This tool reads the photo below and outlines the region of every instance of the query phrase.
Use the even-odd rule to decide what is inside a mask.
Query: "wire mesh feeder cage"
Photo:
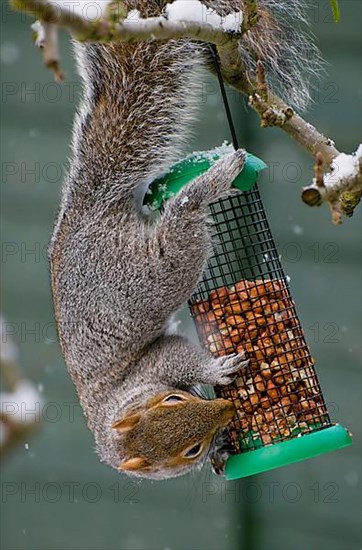
[[[201,342],[215,357],[244,352],[250,362],[229,386],[215,388],[216,395],[231,400],[235,404],[236,414],[227,429],[229,442],[232,453],[226,464],[226,479],[241,478],[318,455],[351,444],[351,436],[344,427],[331,423],[314,367],[314,362],[309,352],[271,232],[259,192],[255,184],[259,170],[265,167],[263,162],[249,154],[244,169],[233,185],[244,191],[239,194],[216,202],[210,205],[216,244],[197,291],[188,303]],[[209,168],[225,151],[215,151],[194,156],[175,166],[167,176],[154,183],[148,202],[155,208],[195,177]]]

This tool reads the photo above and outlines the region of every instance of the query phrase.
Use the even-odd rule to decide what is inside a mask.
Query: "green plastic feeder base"
[[[336,425],[313,432],[309,434],[300,436],[293,439],[239,454],[230,456],[226,464],[226,479],[231,480],[243,478],[297,462],[339,449],[346,447],[352,444],[352,438],[350,434],[343,426],[336,424]]]

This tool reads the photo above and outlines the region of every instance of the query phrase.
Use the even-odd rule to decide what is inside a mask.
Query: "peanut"
[[[245,291],[237,291],[236,293],[237,299],[241,302],[247,301],[249,296],[248,297],[248,293]],[[231,302],[231,299],[230,300]]]
[[[252,306],[250,302],[251,301],[244,301],[242,302],[241,303],[241,308],[242,312],[246,312],[251,310]]]
[[[250,402],[250,400],[245,400],[242,404],[242,406],[243,410],[247,413],[251,413],[253,412],[253,408]]]
[[[255,358],[260,362],[265,364],[267,363],[264,363],[264,355],[257,346],[253,346],[253,347],[252,351],[255,356]]]
[[[264,326],[265,326],[266,322],[267,322],[265,317],[262,315],[256,314],[255,317],[256,325],[261,327]]]
[[[269,307],[270,307],[272,312],[274,313],[278,311],[280,306],[279,307],[279,303],[276,301],[269,303]]]
[[[267,386],[267,393],[269,397],[272,401],[277,401],[279,398],[279,393],[276,387],[272,381],[273,380],[269,380]]]
[[[275,371],[276,371],[281,369],[281,365],[278,360],[279,359],[274,359],[270,364],[270,368]]]
[[[267,300],[264,298],[260,298],[253,301],[253,312],[255,312],[257,314],[263,314],[267,305]]]
[[[215,304],[215,302],[212,302],[212,306],[214,315],[218,318],[223,316],[225,312],[223,307],[219,304]]]
[[[267,290],[263,281],[256,281],[256,283],[254,287],[250,289],[249,296],[250,294],[251,298],[257,298],[261,296],[264,296],[267,292]]]
[[[221,353],[223,351],[221,347],[221,350],[220,347],[215,343],[213,343],[209,345],[209,351],[212,353]]]
[[[240,354],[245,353],[245,349],[243,345],[241,344],[239,344],[236,349],[237,353]]]
[[[265,445],[271,444],[272,442],[272,436],[270,434],[266,433],[264,435],[263,433],[261,437],[264,444]]]
[[[263,361],[260,365],[260,369],[261,375],[263,378],[267,379],[271,378],[272,374],[272,372],[268,364],[264,362]]]
[[[286,413],[288,413],[292,405],[292,403],[289,397],[283,397],[280,402],[281,405]]]
[[[278,372],[277,374],[273,376],[274,383],[279,386],[285,384],[285,380],[283,374],[282,374]]]
[[[234,346],[232,340],[230,339],[224,339],[223,342],[224,347],[228,352],[229,353],[233,353]]]
[[[254,321],[255,316],[254,311],[249,311],[243,314],[245,318],[247,323],[250,323]]]
[[[206,316],[207,322],[212,323],[217,321],[217,319],[214,313],[214,311],[209,311],[211,312],[208,312]]]
[[[207,313],[210,309],[210,304],[208,300],[204,300],[206,301],[202,301],[198,302],[192,306],[195,311],[195,312],[202,313]]]
[[[270,397],[264,396],[260,398],[260,404],[263,409],[269,409],[271,404],[269,398]]]
[[[237,301],[233,300],[235,301],[230,301],[229,304],[225,307],[225,311],[227,315],[230,314],[239,314],[243,312],[242,306],[241,302]]]
[[[289,396],[290,401],[293,403],[298,403],[299,401],[298,395],[297,395],[294,393],[290,393]]]
[[[236,291],[248,291],[249,288],[253,286],[253,283],[252,283],[248,281],[244,280],[235,284],[234,289]]]
[[[250,403],[254,406],[258,405],[259,403],[259,397],[257,393],[251,393],[249,397],[250,399]]]
[[[230,335],[230,331],[231,331],[230,327],[224,322],[220,323],[219,324],[219,330],[221,334],[221,335],[226,337]]]
[[[261,392],[265,391],[266,387],[265,381],[263,379],[261,375],[257,375],[254,380],[254,384],[256,388],[259,392]]]
[[[212,302],[216,300],[219,304],[224,302],[222,301],[227,298],[229,293],[227,287],[221,287],[211,292],[209,296],[209,300]]]
[[[238,344],[241,340],[243,336],[243,331],[237,328],[230,332],[230,338],[233,343]]]
[[[254,346],[252,342],[246,341],[244,345],[245,349],[248,353],[252,354],[254,350]]]
[[[258,334],[258,330],[256,326],[254,325],[248,325],[246,331],[247,335],[251,341],[257,338]]]
[[[226,323],[231,326],[235,326],[244,324],[244,318],[239,315],[231,315],[226,318]]]

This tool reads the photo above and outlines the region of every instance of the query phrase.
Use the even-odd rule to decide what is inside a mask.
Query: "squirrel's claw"
[[[233,382],[236,377],[238,372],[249,364],[249,360],[245,360],[245,352],[240,354],[231,354],[227,356],[214,359],[211,364],[212,372],[210,378],[214,379],[208,383],[215,385],[227,385]]]

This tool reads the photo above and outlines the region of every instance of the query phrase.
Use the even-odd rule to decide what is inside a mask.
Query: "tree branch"
[[[267,95],[259,93],[260,89],[260,83],[251,81],[245,77],[245,69],[243,65],[241,57],[238,52],[238,45],[234,44],[218,47],[224,80],[231,86],[240,92],[249,97],[249,104],[259,115],[261,119],[261,124],[263,127],[272,126],[278,126],[310,153],[314,156],[319,152],[323,155],[324,162],[329,165],[334,158],[340,153],[335,147],[333,141],[327,138],[323,135],[311,124],[307,122],[299,115],[279,97],[273,94],[268,91]]]
[[[194,22],[169,21],[163,17],[157,17],[133,21],[129,20],[121,22],[115,21],[111,18],[102,18],[92,21],[88,21],[68,9],[40,0],[11,0],[12,5],[17,9],[28,13],[45,23],[55,23],[60,27],[66,28],[76,40],[87,42],[100,42],[105,43],[118,41],[127,42],[137,42],[152,39],[165,40],[187,38],[199,41],[213,43],[220,46],[236,42],[242,35],[235,33],[227,33],[221,28],[217,28],[205,23]],[[127,14],[125,9],[123,16]]]

